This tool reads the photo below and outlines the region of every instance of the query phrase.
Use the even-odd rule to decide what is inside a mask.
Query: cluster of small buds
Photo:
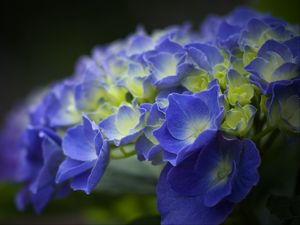
[[[300,39],[298,27],[292,26],[284,21],[246,8],[238,8],[225,17],[209,16],[202,25],[200,31],[193,31],[190,25],[176,26],[157,31],[150,35],[141,28],[127,38],[108,45],[94,48],[91,56],[83,56],[77,64],[74,75],[53,85],[46,91],[36,94],[38,98],[25,105],[22,110],[9,117],[1,138],[0,163],[0,179],[7,179],[24,183],[24,188],[17,194],[17,206],[23,210],[28,203],[32,204],[39,213],[53,197],[63,195],[71,189],[85,191],[88,195],[99,184],[110,160],[119,160],[136,155],[139,160],[151,161],[153,165],[166,163],[159,179],[157,189],[158,207],[163,224],[219,224],[223,222],[236,204],[244,199],[259,179],[258,168],[260,164],[259,142],[268,133],[278,130],[285,132],[292,136],[300,133]]]

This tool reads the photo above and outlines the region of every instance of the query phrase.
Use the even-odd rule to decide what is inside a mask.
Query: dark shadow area
[[[11,1],[5,0],[0,2],[0,24],[1,29],[0,42],[0,122],[2,122],[4,114],[18,101],[20,101],[36,87],[42,87],[56,80],[72,74],[77,58],[84,54],[89,54],[94,45],[109,43],[117,39],[126,37],[130,33],[134,32],[138,25],[143,25],[148,31],[174,24],[181,24],[187,21],[192,22],[196,30],[204,17],[210,13],[221,14],[226,14],[239,4],[244,4],[247,0],[237,1],[239,0],[221,1],[216,0],[206,1],[201,0],[177,1],[140,1],[136,0],[126,1],[115,0],[111,1],[44,1],[40,2],[32,1]]]

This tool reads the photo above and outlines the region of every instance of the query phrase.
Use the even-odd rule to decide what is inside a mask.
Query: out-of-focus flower
[[[17,205],[19,209],[23,210],[28,203],[32,203],[36,212],[41,212],[50,199],[56,195],[59,195],[63,185],[61,186],[56,186],[55,182],[55,178],[57,170],[64,157],[61,148],[61,138],[52,130],[44,128],[40,129],[34,128],[30,128],[26,130],[24,142],[24,147],[26,150],[26,167],[24,172],[28,174],[25,180],[27,185],[21,190],[17,196]]]
[[[272,40],[267,40],[264,44],[259,50],[256,58],[248,64],[245,68],[247,71],[251,73],[250,80],[259,87],[264,94],[269,92],[271,86],[275,83],[281,82],[285,82],[285,80],[289,80],[294,79],[300,76],[300,66],[297,58],[294,57],[293,54],[288,46],[279,42]]]
[[[145,59],[150,69],[151,73],[152,83],[159,89],[163,89],[178,86],[181,80],[188,75],[194,70],[194,66],[191,63],[187,62],[187,54],[183,48],[178,44],[168,39],[166,39],[158,46],[155,51],[148,52],[145,56]]]
[[[293,132],[298,133],[300,132],[300,80],[291,81],[286,83],[276,83],[272,88],[271,95],[267,100],[266,104],[268,111],[268,116],[271,126],[276,126],[285,131]]]

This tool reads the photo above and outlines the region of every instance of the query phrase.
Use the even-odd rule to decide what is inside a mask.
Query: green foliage
[[[300,1],[298,0],[288,0],[284,1],[278,0],[255,0],[253,1],[252,2],[252,6],[261,11],[267,11],[271,12],[273,16],[279,17],[284,19],[292,23],[299,23],[300,21],[299,11],[300,5]]]

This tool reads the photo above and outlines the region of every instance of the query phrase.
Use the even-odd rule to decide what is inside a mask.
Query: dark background
[[[299,5],[298,0],[273,1],[269,0],[260,1],[242,0],[190,0],[182,1],[168,0],[152,1],[134,0],[124,1],[118,0],[100,1],[16,1],[0,0],[0,125],[3,120],[3,117],[16,102],[20,101],[36,87],[42,87],[53,81],[72,74],[75,62],[81,54],[89,54],[94,45],[112,42],[117,39],[126,37],[129,33],[134,32],[137,25],[143,25],[148,31],[174,24],[180,24],[186,21],[192,21],[196,30],[204,17],[211,13],[223,15],[229,12],[238,5],[248,5],[271,12],[292,22],[299,21],[298,14]]]

